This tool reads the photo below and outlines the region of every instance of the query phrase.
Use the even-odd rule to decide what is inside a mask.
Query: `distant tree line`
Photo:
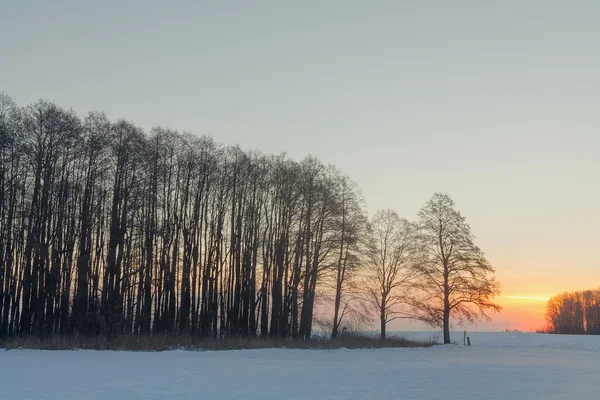
[[[378,212],[369,222],[359,190],[348,176],[310,156],[298,162],[281,155],[266,155],[216,143],[213,139],[156,127],[147,133],[127,120],[112,122],[102,112],[91,112],[84,118],[45,100],[22,108],[0,92],[0,337],[19,335],[83,334],[94,335],[185,333],[216,337],[230,335],[309,338],[316,325],[315,311],[320,300],[332,310],[330,329],[334,337],[350,322],[364,320],[376,309],[385,337],[385,324],[397,317],[417,318],[448,329],[451,313],[459,318],[487,317],[486,310],[500,309],[492,300],[499,291],[492,268],[472,241],[470,229],[447,195],[436,194],[422,210],[419,223],[409,223],[390,210]]]
[[[563,293],[552,297],[548,300],[546,312],[546,318],[548,325],[547,331],[551,333],[568,334],[600,334],[600,289],[591,290]]]

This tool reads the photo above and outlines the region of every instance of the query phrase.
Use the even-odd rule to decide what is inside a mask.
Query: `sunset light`
[[[515,295],[511,296],[500,296],[501,299],[515,300],[536,301],[545,302],[551,297],[549,296],[534,296],[518,295]]]
[[[413,1],[299,0],[161,1],[5,0],[0,8],[0,293],[0,399],[225,399],[270,400],[320,399],[597,400],[600,396],[600,233],[600,50],[600,0]]]
[[[529,332],[543,329],[546,324],[545,315],[546,304],[550,296],[540,295],[530,295],[513,294],[509,295],[503,295],[498,297],[498,301],[502,307],[502,311],[493,318],[486,326],[489,331],[500,331],[517,329],[525,332]]]

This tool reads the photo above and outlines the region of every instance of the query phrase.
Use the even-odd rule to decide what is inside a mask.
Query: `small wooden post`
[[[467,332],[465,329],[463,339],[463,345],[466,346],[466,338]]]
[[[467,340],[468,346],[471,346],[470,337],[467,337]]]

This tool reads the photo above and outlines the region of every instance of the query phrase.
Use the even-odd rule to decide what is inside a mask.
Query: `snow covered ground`
[[[0,352],[0,399],[12,400],[25,399],[174,399],[434,399],[600,399],[600,337],[501,333],[470,333],[473,346],[450,345],[421,349],[341,350],[328,351],[276,349],[208,352],[174,351],[151,353],[76,351],[47,351],[13,350]],[[416,338],[431,338],[432,332],[407,334]],[[454,333],[452,340],[462,339],[462,333]]]

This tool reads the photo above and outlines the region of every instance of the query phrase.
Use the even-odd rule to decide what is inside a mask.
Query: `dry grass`
[[[382,340],[366,335],[350,334],[337,339],[331,339],[325,336],[317,336],[309,340],[251,337],[205,338],[189,335],[149,335],[145,336],[131,335],[123,335],[109,339],[103,336],[90,337],[78,336],[55,336],[47,338],[29,337],[18,337],[1,341],[0,347],[7,350],[16,349],[67,350],[85,349],[96,350],[137,351],[160,351],[180,349],[199,351],[279,348],[302,349],[333,349],[346,348],[351,349],[368,348],[429,347],[437,343],[433,341],[415,341],[400,337],[392,337]]]

